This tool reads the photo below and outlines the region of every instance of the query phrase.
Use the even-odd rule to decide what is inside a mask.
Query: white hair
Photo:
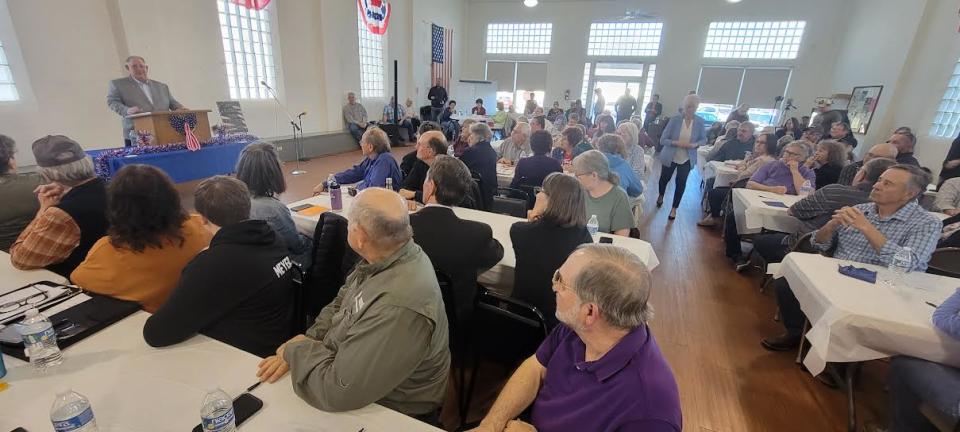
[[[682,102],[682,106],[687,106],[689,102],[690,103],[695,103],[695,105],[700,105],[701,101],[700,97],[696,94],[695,93],[693,94],[689,94],[685,96]]]

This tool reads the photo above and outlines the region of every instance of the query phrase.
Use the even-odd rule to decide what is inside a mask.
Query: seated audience
[[[411,123],[413,130],[419,131],[420,126],[422,122],[416,110],[413,106],[413,102],[410,98],[406,98],[404,105],[404,114],[403,118]],[[417,138],[414,134],[409,137],[412,142]]]
[[[724,129],[724,124],[718,121],[716,121],[709,127],[706,133],[707,141],[707,145],[714,145],[716,140],[726,132]]]
[[[418,148],[415,145],[413,150],[404,155],[399,166],[402,174],[405,177],[410,174],[415,164],[418,160],[417,155]],[[425,133],[431,131],[442,131],[438,123],[431,121],[426,121],[422,123],[418,129],[418,136],[421,136]]]
[[[553,289],[556,293],[557,317],[563,324],[555,328],[533,356],[524,361],[507,383],[477,430],[481,432],[522,431],[681,431],[682,419],[679,392],[673,373],[648,326],[653,313],[649,300],[653,281],[649,270],[635,255],[620,247],[609,245],[585,245],[577,249],[553,275]],[[529,407],[531,424],[514,419]]]
[[[554,173],[545,178],[541,191],[537,194],[535,206],[528,214],[530,222],[517,222],[511,226],[510,234],[516,258],[513,291],[510,296],[531,304],[539,308],[551,328],[557,324],[555,313],[556,305],[554,293],[551,288],[551,279],[554,272],[578,245],[594,242],[586,228],[585,192],[575,178],[564,174]]]
[[[741,104],[734,110],[729,113],[726,121],[729,122],[735,120],[741,122],[749,122],[749,116],[748,112],[751,107],[747,104]]]
[[[800,140],[802,136],[802,129],[799,122],[796,117],[791,117],[784,122],[781,128],[776,130],[776,137],[778,140],[789,135],[791,141]]]
[[[407,114],[403,105],[397,104],[397,120],[399,123],[397,127],[408,130],[408,142],[416,142],[416,129],[411,121],[407,116]],[[389,102],[384,106],[382,118],[382,123],[387,124],[391,124],[398,123],[394,121],[394,107],[395,99],[392,95]]]
[[[581,120],[577,114],[575,113],[571,113],[567,121],[565,126],[569,127],[570,126],[579,125],[577,124],[582,124]]]
[[[109,224],[107,236],[99,239],[90,250],[85,259],[70,275],[70,281],[87,291],[139,303],[146,312],[154,313],[165,303],[176,285],[184,268],[198,253],[209,245],[211,234],[205,230],[200,216],[189,217],[181,206],[179,194],[169,176],[157,168],[146,165],[127,165],[119,171],[108,186],[107,217]]]
[[[496,105],[497,111],[490,117],[490,121],[491,121],[498,127],[502,128],[506,121],[508,117],[508,113],[504,109],[504,104],[505,103],[498,101]]]
[[[510,136],[502,142],[497,152],[498,159],[498,163],[511,164],[515,164],[519,159],[530,155],[530,150],[529,139],[533,129],[529,123],[522,122],[518,122],[512,130]]]
[[[920,409],[921,402],[952,421],[955,426],[960,420],[960,369],[920,359],[898,355],[891,360],[888,380],[890,407],[890,432],[937,431]],[[939,305],[933,313],[932,322],[938,330],[952,339],[960,341],[960,289]]]
[[[708,141],[709,145],[712,145],[714,149],[722,148],[722,145],[727,141],[736,139],[737,134],[739,130],[740,122],[735,120],[731,120],[725,124],[724,128],[724,132],[712,141]]]
[[[761,134],[755,139],[752,154],[737,166],[738,176],[732,184],[736,184],[748,179],[762,166],[775,160],[776,154],[776,145],[775,136],[770,134]],[[715,226],[720,222],[720,217],[723,205],[729,195],[731,187],[716,187],[708,180],[709,185],[708,190],[709,213],[697,225],[706,227]]]
[[[571,114],[575,114],[578,120],[579,124],[584,125],[587,119],[587,114],[581,99],[578,99],[571,103],[570,108],[566,112],[567,118],[570,118]]]
[[[471,114],[476,115],[482,115],[480,116],[486,115],[486,110],[484,106],[483,105],[484,102],[482,98],[479,98],[475,100],[475,105],[471,110]]]
[[[32,143],[32,150],[42,178],[51,182],[36,188],[39,207],[35,217],[20,234],[9,250],[11,263],[15,268],[23,270],[45,268],[66,278],[81,263],[94,243],[108,233],[106,183],[96,175],[92,160],[74,140],[62,135],[48,136]]]
[[[362,259],[347,278],[336,299],[322,310],[314,324],[302,335],[296,336],[280,346],[275,355],[262,360],[257,375],[261,381],[274,382],[290,370],[294,392],[309,404],[320,410],[336,412],[358,409],[374,403],[413,417],[433,417],[443,400],[450,371],[450,354],[448,346],[448,324],[439,287],[429,258],[413,240],[406,204],[396,193],[373,187],[358,194],[349,210],[348,244]]]
[[[347,97],[348,103],[342,107],[342,114],[348,130],[355,140],[359,143],[369,124],[367,113],[363,105],[357,102],[355,92],[348,92]]]
[[[743,160],[747,152],[752,151],[754,147],[754,134],[755,126],[749,122],[741,122],[738,127],[734,139],[730,139],[714,146],[707,156],[707,161]]]
[[[835,248],[834,257],[840,260],[850,261],[887,267],[896,254],[909,246],[911,256],[910,271],[925,271],[940,234],[942,225],[938,219],[919,206],[917,199],[926,189],[931,180],[931,175],[915,166],[900,164],[888,168],[873,186],[870,195],[870,202],[850,207],[844,207],[835,213],[831,220],[813,234],[811,244],[821,252]],[[796,347],[801,339],[804,316],[799,304],[783,277],[775,281],[777,301],[786,334],[763,340],[763,346],[770,350],[779,351],[790,350]]]
[[[544,130],[540,130],[532,133],[530,140],[530,146],[533,152],[533,156],[521,159],[517,162],[514,176],[510,185],[511,188],[518,188],[521,186],[527,186],[540,187],[545,177],[551,173],[563,171],[560,162],[548,155],[552,147],[553,139],[550,133]]]
[[[459,158],[468,147],[469,149],[470,135],[470,127],[478,121],[471,119],[465,119],[461,124],[461,132],[454,142],[452,148],[452,155]],[[446,153],[450,154],[449,149]]]
[[[894,133],[886,142],[893,145],[897,148],[898,153],[896,158],[898,163],[916,166],[920,166],[919,162],[914,156],[914,148],[916,144],[916,138],[914,134],[908,130],[906,130],[899,133]]]
[[[631,121],[622,123],[616,128],[616,134],[623,140],[627,155],[627,159],[631,168],[637,179],[641,180],[641,185],[646,173],[646,167],[644,155],[644,148],[639,141],[642,134],[648,141],[650,138],[638,127],[636,123]]]
[[[882,158],[895,159],[897,155],[897,148],[891,144],[885,143],[877,144],[870,148],[861,161],[853,162],[847,165],[842,169],[837,183],[849,186],[851,185],[856,174],[866,163],[875,158]]]
[[[483,209],[490,209],[498,187],[496,166],[497,162],[497,155],[490,143],[492,132],[486,123],[477,123],[471,126],[470,137],[471,142],[469,147],[460,158],[472,173],[479,176],[479,183],[483,201]]]
[[[591,141],[595,140],[604,134],[616,132],[616,123],[611,115],[606,113],[597,117],[596,122],[596,127],[592,128],[588,131],[589,137]]]
[[[468,196],[472,181],[469,171],[462,161],[441,154],[431,165],[422,187],[426,206],[409,216],[414,240],[428,256],[434,267],[449,276],[453,283],[458,318],[463,322],[471,315],[477,286],[477,276],[498,263],[503,257],[503,247],[493,236],[490,226],[481,222],[459,219],[451,207],[458,205]]]
[[[372,128],[364,133],[360,143],[362,154],[364,158],[361,163],[334,175],[339,184],[344,185],[357,183],[357,191],[370,187],[385,187],[387,177],[392,179],[394,190],[399,190],[402,183],[402,174],[397,163],[390,150],[390,140],[384,131],[378,128]],[[328,186],[326,180],[316,186],[313,190],[315,195],[324,192]]]
[[[279,157],[275,148],[271,143],[259,142],[248,145],[242,152],[236,167],[236,177],[244,182],[251,194],[251,202],[250,219],[265,220],[287,248],[288,255],[305,269],[312,265],[312,239],[298,232],[289,208],[279,200],[279,196],[286,191],[287,187]]]
[[[584,138],[583,130],[578,126],[568,126],[562,132],[558,142],[559,146],[553,149],[551,156],[564,164],[572,163],[572,160],[584,152],[594,148]]]
[[[41,176],[34,174],[18,174],[17,170],[15,141],[5,135],[0,135],[0,202],[4,203],[0,210],[0,251],[6,252],[35,215],[40,207],[35,190],[42,182]]]
[[[858,142],[851,131],[849,123],[840,121],[836,122],[833,122],[829,131],[829,137],[827,138],[841,143],[845,145],[846,154],[852,154],[853,149],[858,145]]]
[[[564,115],[565,115],[564,110],[560,107],[560,103],[557,101],[555,101],[551,109],[547,113],[547,118],[554,123],[563,123]]]
[[[805,166],[814,171],[816,180],[816,188],[818,189],[830,184],[837,183],[841,172],[845,165],[847,160],[847,150],[841,143],[833,140],[822,140],[817,144],[815,153],[805,161]]]
[[[597,148],[606,156],[611,170],[618,175],[620,181],[620,185],[627,193],[628,197],[635,198],[641,195],[643,191],[643,183],[633,170],[626,160],[626,149],[623,141],[618,135],[612,134],[606,134],[597,139]]]
[[[779,263],[788,252],[794,247],[801,236],[820,228],[832,219],[836,211],[844,207],[849,207],[868,202],[870,193],[874,185],[888,168],[896,164],[896,160],[885,158],[875,158],[865,164],[862,170],[856,175],[852,185],[833,184],[818,189],[812,194],[793,204],[788,210],[788,214],[799,220],[799,225],[796,232],[791,234],[781,233],[762,234],[753,238],[754,250],[768,263]]]
[[[938,186],[942,185],[945,181],[955,177],[960,177],[960,134],[958,134],[957,138],[954,139],[944,159],[939,177]]]
[[[960,213],[960,178],[951,178],[943,183],[937,193],[933,206],[935,211],[941,212],[950,216],[954,216]]]
[[[144,340],[151,346],[162,347],[180,343],[200,333],[261,357],[272,354],[280,343],[290,336],[294,303],[294,264],[287,255],[287,248],[265,221],[249,219],[251,204],[249,191],[242,181],[226,176],[215,176],[201,182],[194,193],[196,211],[202,216],[204,226],[213,236],[209,248],[199,253],[183,270],[179,282],[167,301],[146,322],[143,329]]]
[[[630,207],[630,200],[624,189],[619,186],[620,182],[619,176],[611,170],[607,156],[597,150],[590,150],[575,158],[573,162],[573,168],[576,177],[586,190],[585,202],[587,221],[594,215],[598,217],[599,232],[611,233],[628,237],[630,229],[636,227]]]
[[[443,128],[447,126],[445,123],[453,121],[452,117],[456,112],[456,108],[457,102],[453,100],[450,100],[447,105],[439,116],[438,121]]]
[[[812,187],[816,186],[815,173],[802,164],[808,155],[806,145],[801,141],[795,141],[784,148],[780,159],[768,163],[760,167],[754,175],[750,177],[746,185],[747,189],[759,190],[772,193],[796,195],[804,182],[809,181]],[[746,268],[747,262],[743,256],[735,215],[731,212],[726,214],[724,225],[724,232],[725,254],[734,264],[735,268],[739,271]]]
[[[438,156],[445,155],[448,149],[447,142],[443,134],[437,131],[423,133],[418,140],[416,152],[417,156],[417,162],[414,166],[410,174],[404,177],[403,186],[398,193],[406,199],[411,199],[423,203],[423,185],[427,176],[427,172]]]
[[[802,137],[800,141],[804,141],[808,147],[812,149],[814,145],[820,141],[822,136],[822,130],[813,126],[808,128],[804,129]],[[791,139],[781,146],[779,142],[778,140],[778,145],[781,151],[784,146],[795,141]]]
[[[938,241],[937,248],[954,247],[960,247],[960,214],[949,217],[942,222],[943,229],[942,229],[940,237]]]

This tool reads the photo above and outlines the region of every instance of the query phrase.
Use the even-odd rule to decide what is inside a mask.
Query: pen
[[[937,308],[938,308],[938,305],[935,304],[928,301],[925,301],[926,304],[932,307]]]
[[[263,383],[259,381],[257,382],[246,389],[246,392],[250,392],[254,390],[262,384]]]

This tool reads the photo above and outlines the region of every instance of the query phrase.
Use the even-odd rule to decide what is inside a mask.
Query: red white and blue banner
[[[358,5],[363,23],[370,32],[377,35],[382,35],[386,33],[388,27],[391,11],[391,7],[388,0],[358,0]]]

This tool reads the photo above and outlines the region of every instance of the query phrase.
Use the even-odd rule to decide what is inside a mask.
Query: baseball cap
[[[32,145],[32,151],[39,167],[52,167],[66,164],[80,160],[86,157],[86,155],[79,144],[73,140],[63,135],[49,135],[35,141]]]

